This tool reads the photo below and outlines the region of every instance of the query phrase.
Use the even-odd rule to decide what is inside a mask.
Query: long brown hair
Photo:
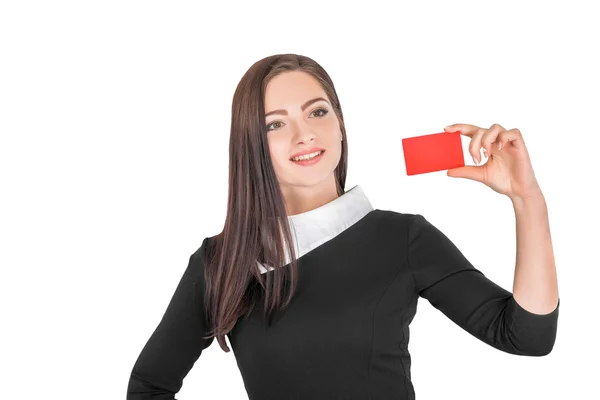
[[[338,196],[344,194],[347,169],[347,142],[343,116],[340,104],[333,82],[325,70],[316,62],[308,57],[294,54],[279,54],[264,58],[253,64],[243,76],[236,89],[233,97],[229,148],[229,186],[227,210],[223,231],[212,239],[208,250],[205,254],[205,277],[206,287],[204,302],[210,334],[204,338],[217,337],[220,347],[226,352],[230,351],[223,337],[234,327],[238,318],[244,314],[249,315],[254,307],[253,296],[261,287],[265,294],[263,317],[288,306],[296,289],[297,275],[297,261],[285,205],[270,155],[266,133],[264,99],[267,83],[277,75],[289,71],[302,71],[308,73],[318,81],[325,92],[338,119],[342,135],[342,149],[340,161],[334,172]],[[264,276],[260,272],[257,261],[266,266],[282,267],[285,263],[284,245],[289,255],[291,268],[275,268]]]

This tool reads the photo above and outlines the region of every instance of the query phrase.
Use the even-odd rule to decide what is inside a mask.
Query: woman
[[[514,294],[500,287],[473,266],[443,233],[421,215],[374,209],[360,186],[345,191],[348,149],[341,105],[330,77],[319,64],[304,56],[287,54],[268,57],[252,65],[240,82],[233,98],[230,150],[229,198],[224,229],[219,235],[205,238],[198,250],[190,257],[189,264],[158,327],[148,341],[132,369],[127,399],[174,399],[193,364],[216,337],[221,348],[229,353],[224,336],[229,338],[250,399],[415,399],[410,373],[409,328],[421,296],[473,336],[502,351],[516,355],[545,356],[552,350],[556,334],[559,300],[545,201],[535,178],[522,137],[517,129],[507,130],[495,124],[489,130],[462,123],[445,128],[470,137],[470,152],[477,158],[482,146],[489,157],[486,164],[449,170],[447,175],[477,180],[513,200],[517,221],[518,247]]]

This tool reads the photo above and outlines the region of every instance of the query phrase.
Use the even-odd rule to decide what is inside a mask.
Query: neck
[[[306,186],[288,186],[282,187],[282,190],[288,215],[295,215],[309,211],[322,206],[338,198],[337,188],[333,179],[329,179],[314,185]]]

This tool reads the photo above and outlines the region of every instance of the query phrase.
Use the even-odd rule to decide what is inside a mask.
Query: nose
[[[309,142],[314,139],[316,135],[314,132],[312,127],[307,123],[302,122],[295,124],[295,132],[294,139],[297,142]]]

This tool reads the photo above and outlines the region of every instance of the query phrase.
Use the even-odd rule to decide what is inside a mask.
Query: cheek
[[[337,118],[333,117],[326,121],[326,127],[330,130],[339,130],[339,122]]]
[[[323,130],[328,132],[335,133],[339,136],[340,126],[338,118],[334,115],[330,116],[332,117],[322,120],[322,126],[321,126]],[[329,112],[332,113],[334,112]]]
[[[272,160],[274,168],[278,168],[282,164],[284,165],[287,160],[287,150],[283,144],[278,142],[277,140],[272,140],[270,139],[268,140],[270,156]]]

